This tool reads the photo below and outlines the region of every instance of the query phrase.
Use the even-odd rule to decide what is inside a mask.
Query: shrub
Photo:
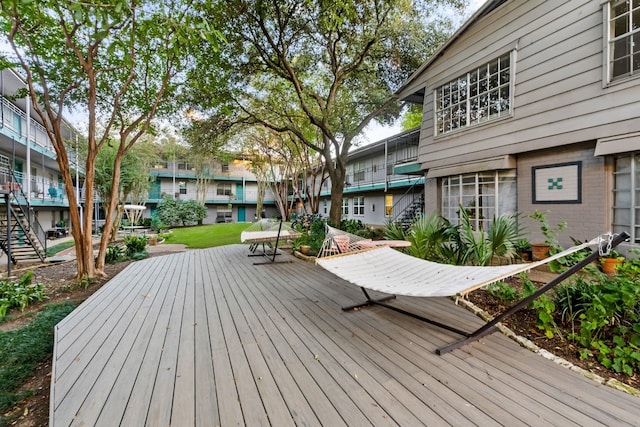
[[[356,234],[361,230],[365,228],[363,224],[360,220],[352,219],[346,219],[341,221],[339,228],[342,230],[355,235]]]
[[[34,302],[42,301],[46,298],[44,285],[40,284],[32,284],[32,279],[33,275],[32,271],[28,271],[19,278],[18,282],[13,282],[6,280],[0,281],[0,321],[4,318],[9,309],[14,308],[18,308],[22,311],[28,305]]]
[[[113,264],[124,260],[126,256],[125,248],[120,245],[108,245],[105,256],[105,262],[109,264]]]
[[[145,252],[145,250],[147,243],[147,236],[141,235],[142,236],[131,235],[124,238],[124,243],[126,247],[126,252],[127,256],[132,257],[133,254],[137,253],[141,253]]]

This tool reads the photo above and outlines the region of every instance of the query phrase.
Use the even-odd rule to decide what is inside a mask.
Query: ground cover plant
[[[27,271],[17,281],[7,280],[0,280],[0,321],[4,318],[9,310],[13,308],[24,310],[26,306],[34,302],[43,301],[46,297],[43,284],[32,284],[33,272]]]
[[[36,316],[32,322],[23,327],[12,331],[0,332],[0,379],[0,414],[3,414],[18,402],[26,397],[30,392],[26,390],[20,390],[22,383],[33,375],[37,365],[49,357],[52,351],[54,326],[75,308],[75,304],[70,302],[60,304],[48,305]],[[0,415],[0,425],[7,424],[9,420]]]

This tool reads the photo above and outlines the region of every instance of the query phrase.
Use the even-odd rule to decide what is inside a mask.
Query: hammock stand
[[[596,259],[630,237],[625,231],[620,234],[611,236],[609,240],[603,244],[598,243],[598,248],[593,250],[587,257],[529,295],[521,300],[513,306],[496,316],[490,321],[472,332],[468,332],[457,328],[397,307],[387,304],[386,301],[394,299],[396,295],[391,295],[380,298],[372,298],[365,288],[367,285],[356,283],[351,279],[343,278],[360,287],[365,297],[364,302],[342,308],[346,311],[370,305],[377,305],[389,309],[435,326],[461,335],[463,338],[458,341],[440,348],[436,349],[436,354],[441,355],[480,339],[496,330],[495,326],[504,319],[526,306],[534,300],[577,272]],[[525,271],[536,266],[564,256],[571,252],[587,247],[590,244],[585,244],[564,251],[540,262],[530,264],[530,268],[524,265],[519,271]],[[475,285],[457,294],[463,295],[487,284],[486,280],[482,285]],[[518,273],[516,272],[498,275],[491,280],[494,282]],[[318,258],[317,263],[340,277],[339,273],[323,264],[322,258]],[[477,267],[479,268],[496,269],[498,267]],[[380,259],[380,264],[384,269],[384,260]],[[346,259],[351,255],[345,254]],[[333,236],[327,239],[332,240]]]
[[[301,236],[301,234],[291,231],[287,229],[283,230],[283,221],[281,217],[276,231],[273,221],[264,219],[253,225],[241,233],[241,242],[245,242],[250,243],[249,249],[251,253],[247,256],[252,257],[261,256],[265,257],[270,261],[264,262],[255,262],[254,265],[258,265],[280,263],[288,263],[292,261],[276,261],[276,256],[282,254],[278,252],[279,243],[281,239],[291,240]],[[262,253],[255,253],[260,245],[262,246]],[[267,247],[272,249],[271,253],[267,252]],[[275,240],[275,246],[271,245]]]

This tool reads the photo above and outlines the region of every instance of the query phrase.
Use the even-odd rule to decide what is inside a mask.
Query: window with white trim
[[[365,200],[364,196],[358,196],[353,198],[353,207],[354,215],[363,216],[365,213]]]
[[[341,210],[342,216],[348,216],[349,214],[349,201],[347,198],[343,198],[342,201],[342,205]]]
[[[610,81],[638,74],[640,67],[640,0],[614,0],[609,2],[608,13],[608,59],[609,79]]]
[[[628,155],[615,157],[614,186],[613,225],[613,232],[618,233],[625,231],[631,235],[631,242],[640,243],[640,153]]]
[[[511,53],[507,53],[435,89],[435,135],[441,135],[509,115],[511,110]]]
[[[504,171],[492,171],[450,176],[441,179],[442,198],[441,211],[442,215],[454,224],[459,224],[461,214],[460,209],[464,209],[468,215],[474,228],[487,230],[494,216],[498,216],[517,213],[516,198],[516,170],[506,170]]]
[[[187,194],[187,183],[183,181],[180,181],[179,184],[179,194]]]
[[[229,196],[232,194],[231,185],[232,184],[222,183],[221,184],[217,184],[216,193],[216,195],[221,196]]]

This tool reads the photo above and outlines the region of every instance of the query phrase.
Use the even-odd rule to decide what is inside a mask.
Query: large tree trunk
[[[64,169],[68,170],[68,164],[59,164],[65,183],[70,210],[71,231],[75,244],[77,268],[76,278],[79,280],[95,277],[95,264],[93,254],[92,229],[92,224],[94,209],[93,203],[94,193],[93,185],[94,177],[94,159],[96,158],[89,153],[85,166],[85,202],[84,215],[81,222],[78,208],[79,202],[76,197],[69,173],[65,173]]]
[[[346,170],[341,164],[342,162],[336,160],[336,167],[329,167],[328,170],[331,181],[331,203],[329,217],[331,223],[338,225],[342,218],[342,202]]]

